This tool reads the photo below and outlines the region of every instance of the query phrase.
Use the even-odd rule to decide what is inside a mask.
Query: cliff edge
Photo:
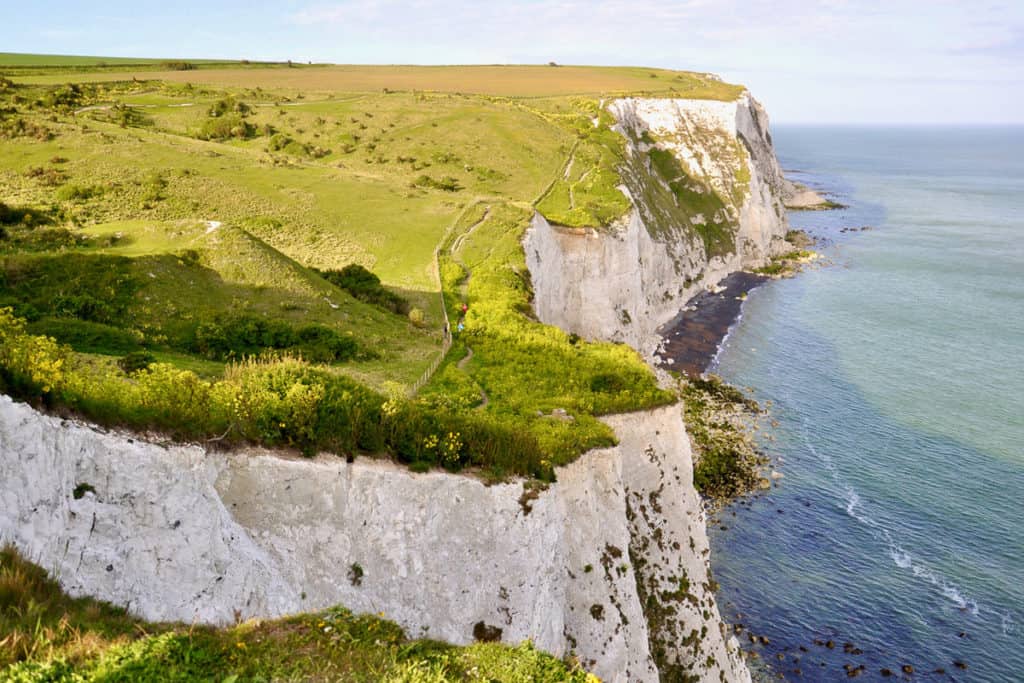
[[[52,572],[71,595],[90,595],[119,604],[147,619],[226,623],[239,618],[276,616],[341,604],[356,611],[383,613],[413,634],[466,644],[477,638],[497,638],[513,644],[530,638],[539,648],[560,656],[572,654],[606,681],[654,681],[677,670],[708,680],[749,681],[738,647],[718,617],[709,584],[704,513],[692,483],[692,461],[678,406],[607,418],[621,441],[616,447],[592,451],[557,472],[558,482],[534,492],[519,482],[488,486],[474,479],[440,473],[415,474],[391,463],[364,459],[348,464],[342,458],[288,459],[266,452],[217,453],[195,446],[166,446],[48,416],[0,395],[0,541],[14,543],[24,555]]]
[[[633,205],[625,218],[609,226],[569,228],[551,224],[537,212],[523,242],[534,288],[536,312],[541,321],[588,338],[624,342],[648,356],[658,348],[657,329],[670,320],[699,290],[713,287],[728,273],[764,264],[770,256],[784,252],[788,225],[783,204],[786,183],[774,153],[765,111],[746,91],[734,101],[645,98],[621,98],[606,105],[617,121],[615,128],[626,140],[626,165],[620,169],[623,190]]]

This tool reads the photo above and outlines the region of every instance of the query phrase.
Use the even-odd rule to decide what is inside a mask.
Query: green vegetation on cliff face
[[[550,222],[571,227],[595,227],[608,225],[625,214],[630,208],[630,200],[617,188],[621,182],[618,169],[625,161],[625,140],[610,128],[615,122],[609,113],[599,107],[596,101],[574,100],[576,111],[564,119],[564,123],[572,126],[576,139],[562,171],[537,204],[537,208]]]
[[[11,547],[0,551],[0,679],[14,683],[83,683],[95,681],[306,681],[313,680],[446,682],[451,681],[560,681],[586,683],[597,679],[525,644],[515,647],[485,642],[461,648],[434,641],[409,639],[398,625],[379,616],[357,615],[341,607],[273,620],[254,620],[219,629],[194,625],[151,623],[129,616],[123,609],[88,598],[70,599],[43,569],[24,560]]]
[[[2,354],[4,390],[56,409],[68,409],[107,424],[159,430],[184,438],[291,446],[309,452],[323,449],[346,455],[385,452],[418,467],[478,468],[497,478],[511,473],[550,478],[552,467],[615,438],[595,416],[659,405],[673,399],[628,347],[585,342],[532,319],[530,281],[519,242],[535,204],[551,219],[570,225],[607,225],[629,210],[628,198],[617,189],[626,143],[599,102],[602,95],[645,92],[729,100],[740,91],[701,74],[653,70],[568,67],[274,67],[245,65],[128,75],[125,65],[39,60],[0,59],[0,198],[0,309],[8,347]],[[469,306],[453,352],[414,400],[406,395],[441,354],[445,322],[434,264],[436,250],[452,329],[463,303]]]
[[[680,385],[684,408],[684,419],[695,455],[694,486],[703,496],[723,502],[755,490],[760,484],[759,470],[765,463],[764,456],[759,453],[753,440],[745,428],[751,417],[760,413],[761,407],[737,388],[725,383],[714,374],[702,379],[682,379]]]

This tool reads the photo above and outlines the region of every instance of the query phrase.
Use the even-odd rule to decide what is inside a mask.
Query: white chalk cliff
[[[558,471],[558,481],[529,501],[520,482],[488,486],[475,479],[438,473],[415,474],[388,462],[360,459],[350,464],[339,458],[289,459],[262,451],[209,452],[197,446],[161,445],[49,416],[0,395],[0,537],[49,570],[72,595],[90,595],[119,604],[148,619],[228,623],[239,617],[270,617],[342,604],[356,611],[382,612],[411,633],[459,643],[472,642],[477,624],[500,629],[501,639],[514,644],[528,638],[555,655],[574,653],[605,681],[653,681],[676,666],[706,680],[750,680],[734,639],[727,638],[708,586],[706,522],[692,480],[690,449],[677,406],[608,418],[621,444],[589,453]],[[647,599],[658,605],[658,618],[649,619]]]
[[[107,599],[149,619],[225,623],[252,616],[269,617],[341,604],[357,611],[383,612],[411,634],[468,644],[477,629],[500,629],[500,639],[513,644],[530,637],[538,647],[558,655],[574,654],[605,681],[671,680],[750,681],[740,650],[721,620],[710,585],[704,513],[692,483],[693,460],[678,406],[606,418],[621,443],[589,452],[556,473],[558,481],[534,497],[526,496],[522,481],[490,486],[469,477],[437,473],[414,474],[392,463],[361,458],[352,464],[326,455],[307,461],[250,449],[227,454],[195,446],[163,445],[52,417],[0,396],[0,542],[10,542],[54,574],[69,593]],[[783,249],[786,221],[781,199],[784,185],[761,107],[746,93],[733,102],[630,98],[607,103],[628,146],[622,187],[634,204],[626,219],[613,226],[571,230],[554,226],[537,214],[523,241],[540,319],[586,337],[624,341],[647,354],[655,350],[657,328],[676,314],[688,298],[735,269],[756,265]],[[708,198],[700,212],[678,200],[682,193]]]
[[[733,102],[656,98],[623,98],[606,105],[617,121],[616,129],[626,138],[627,165],[622,170],[624,192],[631,198],[632,208],[623,220],[609,227],[567,228],[551,224],[538,212],[523,241],[534,288],[536,312],[540,320],[587,338],[626,342],[646,355],[654,351],[658,343],[657,329],[676,315],[690,297],[734,271],[764,264],[768,257],[784,251],[787,223],[782,198],[786,183],[774,153],[765,111],[747,92]],[[671,155],[660,168],[652,161],[652,152]],[[689,205],[684,197],[698,198]]]

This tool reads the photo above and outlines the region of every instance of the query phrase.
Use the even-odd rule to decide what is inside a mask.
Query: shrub
[[[0,260],[0,278],[7,301],[19,306],[30,305],[42,316],[74,316],[93,321],[123,326],[127,312],[141,283],[133,276],[131,259],[125,257],[72,252],[65,253],[46,253],[28,256],[12,256]]]
[[[100,116],[118,125],[123,128],[149,126],[153,124],[153,119],[145,114],[143,111],[135,107],[118,103],[113,106]]]
[[[214,118],[210,118],[204,121],[197,135],[201,139],[205,140],[218,141],[230,139],[247,139],[256,135],[256,127],[237,114],[227,114]]]
[[[137,351],[129,353],[118,360],[118,365],[125,374],[131,374],[139,371],[148,369],[152,364],[156,362],[156,358],[150,353],[143,351]]]
[[[28,226],[43,224],[51,222],[51,217],[47,212],[37,209],[22,207],[9,206],[0,201],[0,225],[15,225],[20,224]]]
[[[355,357],[360,349],[355,340],[328,327],[316,324],[295,328],[285,322],[252,315],[233,316],[220,316],[215,321],[201,323],[196,328],[189,346],[190,350],[212,359],[225,360],[257,355],[269,351],[290,351],[301,355],[309,361],[328,363],[346,361]]]
[[[82,201],[102,195],[105,189],[99,185],[94,185],[86,186],[74,184],[67,184],[57,190],[55,195],[58,200],[67,201]]]
[[[464,188],[459,183],[458,179],[452,176],[445,176],[440,179],[435,179],[428,175],[422,174],[415,179],[412,183],[414,187],[427,188],[440,190],[448,192],[456,192]]]
[[[407,300],[384,287],[381,283],[379,277],[359,264],[352,263],[339,270],[316,270],[320,275],[336,286],[345,290],[355,298],[401,315],[409,313],[409,304]]]
[[[25,329],[24,321],[14,317],[11,308],[0,308],[0,389],[11,394],[28,398],[38,398],[60,389],[65,381],[68,359],[67,349],[59,346],[52,338],[28,334]]]
[[[32,178],[36,180],[44,186],[51,187],[55,187],[64,183],[67,179],[67,175],[63,170],[56,168],[46,168],[39,166],[29,167],[25,172],[26,177]]]
[[[350,337],[344,336],[332,329],[322,325],[312,324],[297,329],[298,343],[293,347],[298,350],[303,358],[312,362],[328,363],[349,360],[355,357],[359,351],[359,347],[356,341]]]
[[[207,110],[207,115],[212,118],[221,117],[232,113],[237,114],[242,117],[248,116],[251,112],[251,107],[244,102],[235,100],[232,96],[218,100]]]
[[[22,321],[14,317],[10,309],[0,309],[0,388],[16,397],[45,400],[72,408],[102,424],[162,430],[178,438],[218,438],[233,442],[257,442],[268,446],[289,445],[311,454],[323,449],[346,455],[358,451],[389,452],[402,462],[441,466],[453,471],[469,466],[549,480],[554,476],[549,462],[543,458],[541,443],[533,435],[485,414],[456,415],[395,397],[388,399],[353,381],[292,358],[273,360],[249,360],[230,366],[221,381],[205,381],[192,372],[161,363],[148,363],[147,368],[135,371],[131,379],[102,365],[70,364],[69,350],[50,338],[28,334]],[[149,359],[140,354],[133,366]]]
[[[89,321],[64,318],[44,317],[29,325],[30,332],[48,336],[81,352],[114,354],[126,354],[140,349],[140,336],[121,327]]]
[[[58,295],[52,302],[52,310],[59,316],[68,316],[88,321],[101,322],[113,322],[117,317],[115,312],[108,302],[99,299],[87,293],[69,295]]]
[[[54,109],[60,111],[69,111],[83,105],[92,91],[86,86],[78,84],[67,84],[49,89],[36,103],[38,107]]]
[[[0,232],[10,238],[12,245],[22,252],[35,252],[48,251],[84,245],[87,241],[86,237],[64,228],[38,228],[7,233],[1,225]]]

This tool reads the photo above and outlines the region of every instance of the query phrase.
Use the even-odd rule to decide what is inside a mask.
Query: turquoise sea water
[[[774,130],[776,149],[790,176],[833,194],[848,210],[791,214],[791,224],[822,238],[821,250],[831,264],[755,289],[717,359],[717,371],[734,384],[754,387],[758,399],[772,402],[775,441],[764,443],[784,477],[770,494],[726,510],[712,530],[714,572],[721,585],[720,604],[726,617],[770,638],[760,655],[790,680],[846,681],[848,668],[864,665],[860,680],[882,680],[881,670],[913,665],[917,680],[1024,681],[1024,128],[798,128]],[[842,233],[841,228],[866,225],[872,230]],[[834,650],[814,643],[833,639]],[[863,654],[843,652],[847,642]]]

